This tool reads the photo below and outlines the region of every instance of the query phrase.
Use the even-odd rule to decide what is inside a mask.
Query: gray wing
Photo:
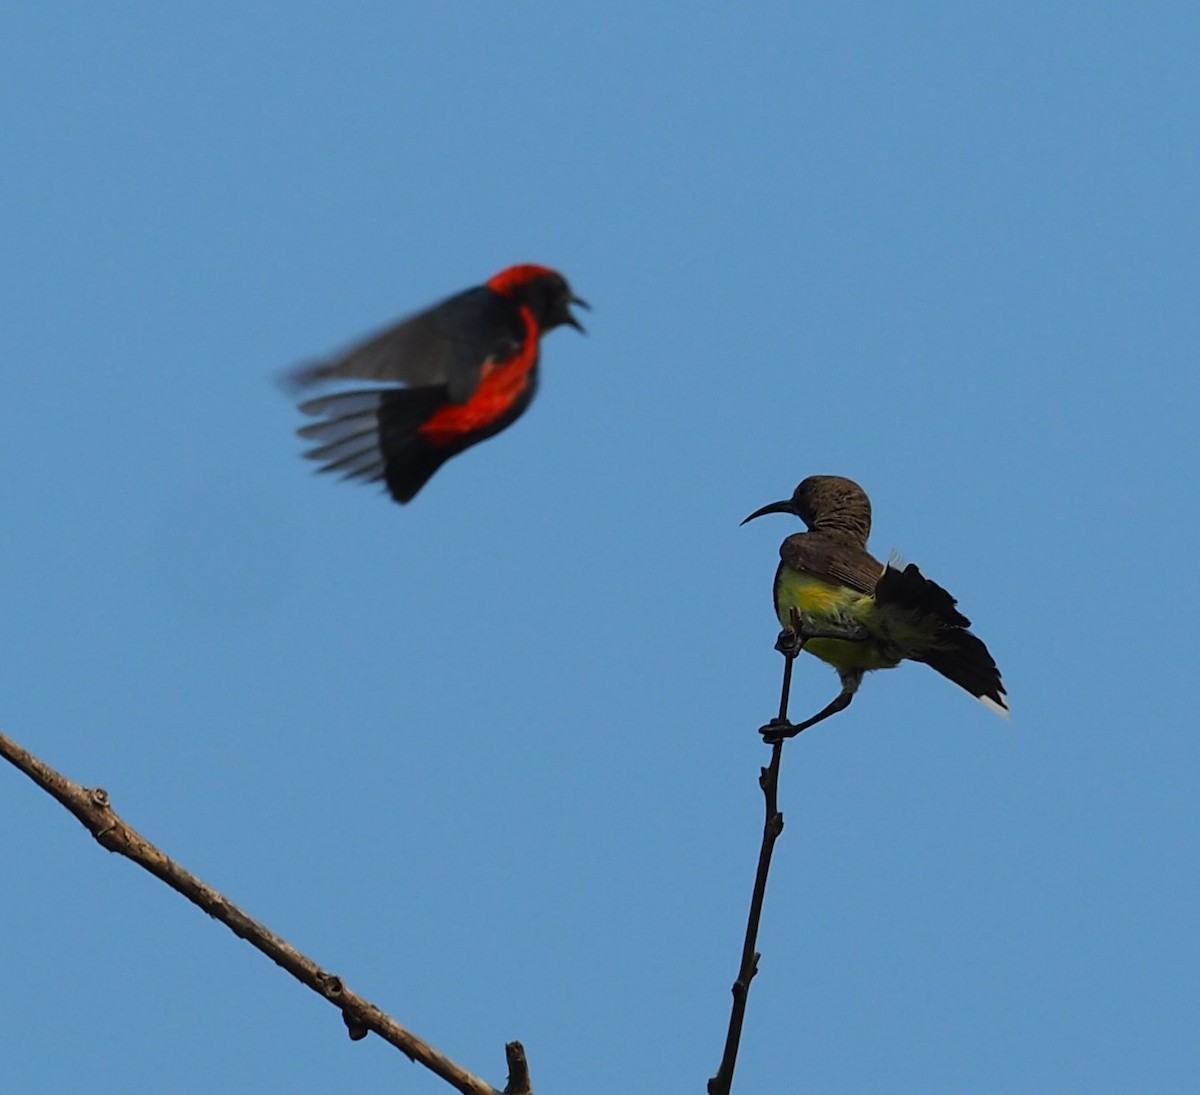
[[[412,388],[444,384],[453,403],[466,402],[476,389],[485,363],[504,359],[519,350],[526,335],[525,324],[513,303],[484,285],[456,295],[356,344],[338,357],[292,369],[284,381],[295,390],[342,379],[400,383]]]

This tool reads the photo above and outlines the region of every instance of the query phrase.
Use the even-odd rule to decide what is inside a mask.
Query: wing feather
[[[510,299],[483,285],[449,298],[357,343],[335,358],[298,367],[285,376],[285,382],[295,390],[342,379],[400,383],[412,388],[444,384],[452,402],[465,403],[475,391],[486,363],[505,359],[519,350],[528,334],[519,310]]]
[[[867,594],[873,594],[885,567],[865,550],[841,543],[821,533],[795,533],[781,544],[780,555],[782,562],[793,569],[834,585],[843,585]]]

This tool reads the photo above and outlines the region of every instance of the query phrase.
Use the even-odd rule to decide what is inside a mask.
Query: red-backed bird
[[[299,429],[300,436],[317,443],[303,455],[322,463],[319,470],[366,481],[384,481],[393,499],[407,504],[445,460],[507,428],[527,409],[537,389],[540,336],[558,326],[569,325],[584,331],[569,306],[587,307],[558,272],[540,265],[522,264],[503,270],[481,285],[453,296],[356,345],[338,358],[298,368],[287,379],[297,389],[343,380],[389,382],[396,386],[360,388],[313,398],[300,404],[301,411],[319,420]]]

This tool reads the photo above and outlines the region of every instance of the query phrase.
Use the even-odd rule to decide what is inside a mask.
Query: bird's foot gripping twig
[[[804,642],[794,628],[789,626],[782,629],[779,633],[774,648],[787,658],[794,659],[801,652]]]
[[[819,722],[845,709],[851,702],[854,692],[844,688],[842,692],[822,710],[810,718],[798,724],[792,724],[785,718],[775,718],[759,729],[766,744],[774,744],[795,736]]]
[[[795,735],[799,732],[791,722],[785,718],[775,717],[759,728],[759,733],[767,744],[774,744]]]
[[[785,657],[785,680],[780,713],[759,729],[765,743],[773,745],[795,736],[804,730],[845,709],[850,703],[861,679],[861,672],[843,674],[843,690],[834,700],[814,716],[799,724],[792,724],[787,717],[787,703],[792,663],[811,639],[834,639],[849,642],[863,642],[871,636],[865,627],[855,624],[820,626],[793,607],[790,614],[791,624],[779,633],[775,646]]]
[[[818,625],[809,617],[793,609],[792,614],[792,625],[781,629],[774,647],[786,657],[796,657],[808,641],[816,639],[855,642],[866,641],[870,636],[869,630],[859,624],[831,625]]]

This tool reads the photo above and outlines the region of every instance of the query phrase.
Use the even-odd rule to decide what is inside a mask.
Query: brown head
[[[742,523],[768,513],[791,513],[803,520],[811,531],[821,533],[844,543],[865,549],[871,526],[871,508],[869,498],[860,486],[851,480],[842,477],[818,475],[808,477],[799,484],[790,499],[765,506],[749,516]]]

